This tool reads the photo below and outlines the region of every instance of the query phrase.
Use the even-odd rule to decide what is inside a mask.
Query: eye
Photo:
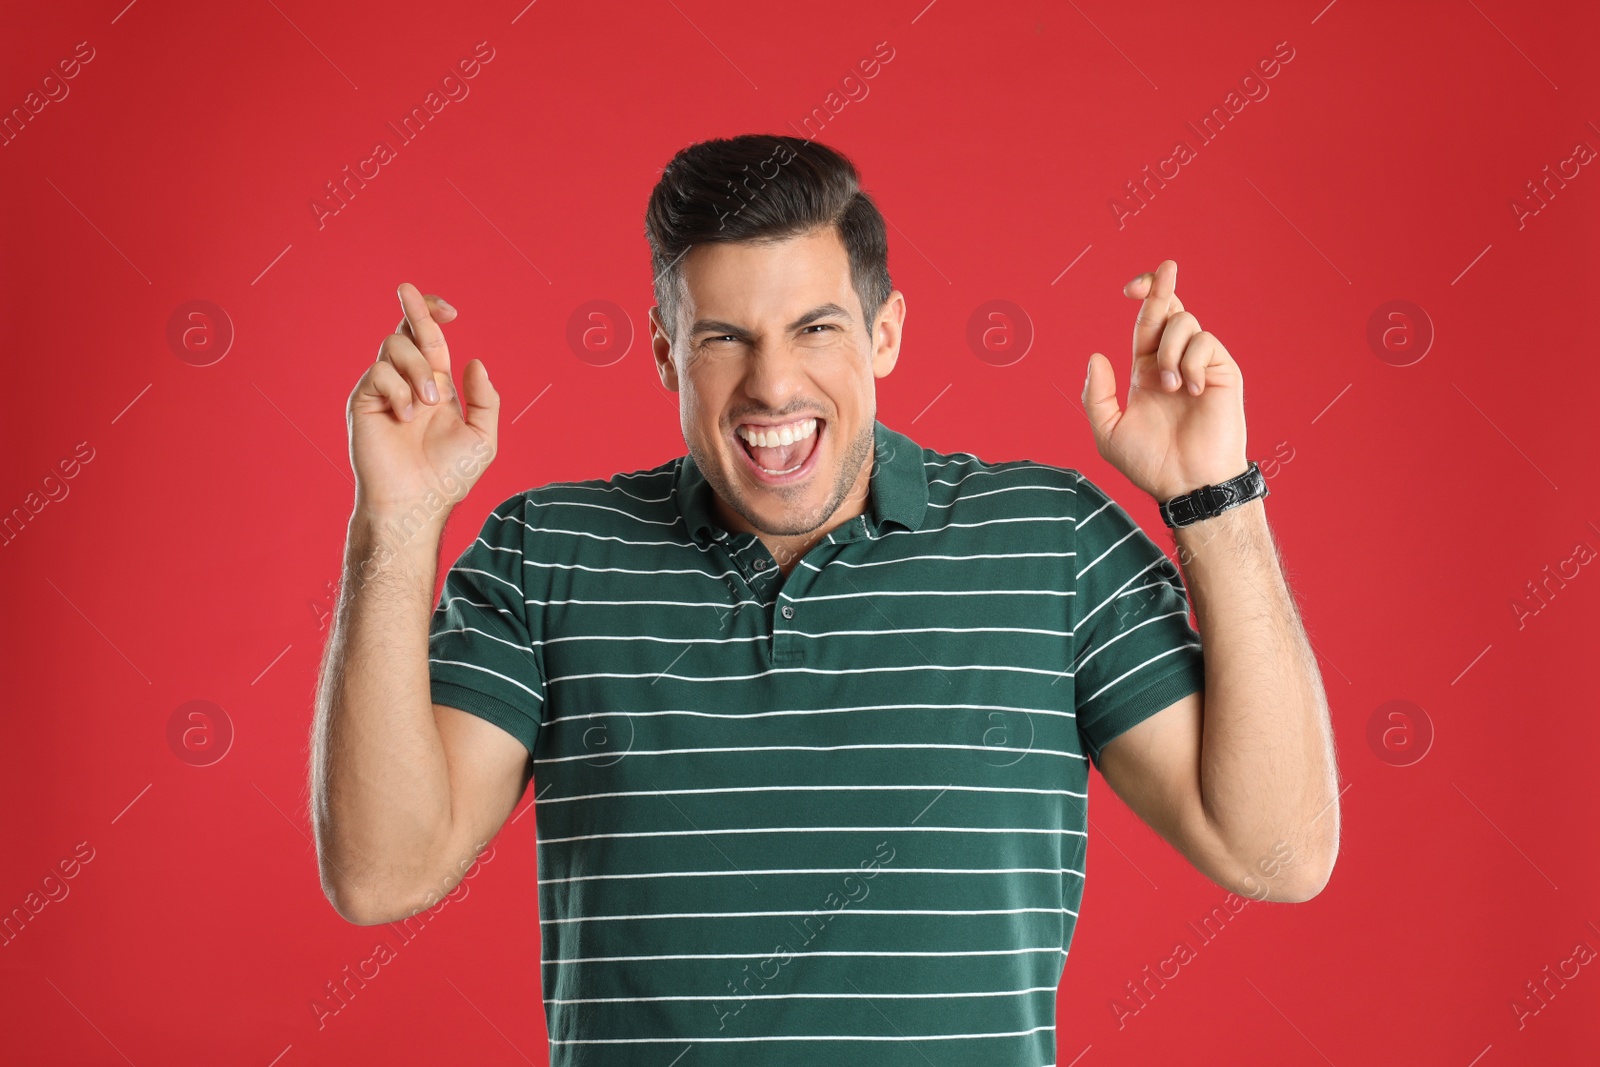
[[[836,328],[831,324],[815,324],[805,328],[806,330],[815,329],[820,329],[827,330]]]

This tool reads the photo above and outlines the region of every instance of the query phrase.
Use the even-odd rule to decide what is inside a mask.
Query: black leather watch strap
[[[1269,496],[1269,489],[1257,463],[1252,461],[1244,473],[1221,483],[1204,486],[1189,493],[1178,496],[1160,504],[1160,514],[1167,526],[1173,528],[1185,526],[1217,515],[1249,501]]]

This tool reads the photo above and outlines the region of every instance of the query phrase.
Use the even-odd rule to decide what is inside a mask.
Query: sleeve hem
[[[1104,747],[1121,734],[1191,693],[1204,691],[1205,680],[1203,659],[1197,654],[1179,661],[1179,665],[1153,680],[1137,691],[1110,714],[1096,721],[1094,732],[1101,739],[1098,746],[1087,731],[1082,731],[1084,745],[1097,770]]]
[[[430,685],[432,702],[469,712],[503,729],[522,743],[531,756],[535,745],[539,723],[517,707],[491,695],[447,681],[432,678]]]

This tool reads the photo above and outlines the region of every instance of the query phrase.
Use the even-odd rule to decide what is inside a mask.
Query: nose
[[[805,355],[781,346],[764,345],[753,349],[747,358],[742,385],[743,391],[751,401],[763,405],[770,414],[780,414],[798,398],[803,397],[807,380]]]

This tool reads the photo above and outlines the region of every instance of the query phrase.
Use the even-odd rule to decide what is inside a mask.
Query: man
[[[535,777],[543,979],[552,1063],[1054,1063],[1055,996],[1084,888],[1089,762],[1134,811],[1219,886],[1262,900],[1305,901],[1324,887],[1338,846],[1336,771],[1324,692],[1269,536],[1259,478],[1236,493],[1189,493],[1248,473],[1240,368],[1177,298],[1171,259],[1123,289],[1140,301],[1128,408],[1120,409],[1110,361],[1091,355],[1083,398],[1099,452],[1167,510],[1188,581],[1118,505],[1075,469],[930,451],[876,420],[875,385],[898,361],[906,301],[889,283],[884,223],[846,158],[812,141],[756,135],[693,144],[665,167],[646,214],[657,279],[651,326],[656,371],[679,399],[687,455],[646,470],[528,489],[498,504],[452,569],[429,620],[443,520],[493,457],[500,399],[479,359],[466,363],[458,406],[443,330],[455,309],[402,284],[403,322],[350,396],[351,453],[358,480],[343,586],[318,697],[312,788],[324,891],[353,923],[388,922],[435,904],[500,827]],[[628,433],[628,420],[608,418],[598,432]]]

